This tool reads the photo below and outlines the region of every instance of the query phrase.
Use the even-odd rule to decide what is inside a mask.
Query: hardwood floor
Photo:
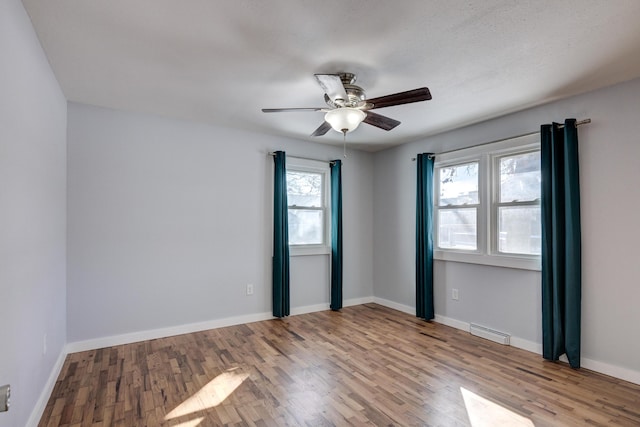
[[[68,356],[39,426],[165,426],[198,427],[223,425],[276,426],[376,425],[481,426],[565,426],[604,425],[640,426],[640,386],[586,370],[573,370],[563,364],[546,362],[538,355],[511,347],[499,345],[440,324],[424,322],[412,316],[374,304],[346,307],[340,313],[328,311],[242,325],[72,354]]]

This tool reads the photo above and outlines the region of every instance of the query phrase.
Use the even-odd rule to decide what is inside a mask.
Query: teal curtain
[[[331,263],[331,299],[330,306],[331,310],[337,311],[341,309],[343,301],[342,288],[342,260],[343,256],[342,247],[342,190],[341,167],[341,160],[336,160],[331,162]]]
[[[286,168],[286,156],[284,151],[276,151],[274,155],[275,168],[274,169],[274,211],[273,218],[274,222],[273,231],[272,285],[273,289],[272,297],[273,299],[273,316],[281,318],[290,315],[289,268],[288,216]]]
[[[416,210],[416,316],[427,320],[434,319],[433,276],[433,186],[434,164],[433,155],[429,153],[417,155],[417,187]]]
[[[562,354],[566,354],[572,368],[580,368],[581,332],[581,241],[578,143],[576,119],[567,119],[563,127],[557,123],[541,125],[541,175],[542,179],[541,200],[542,246],[542,302],[543,358],[554,361]]]

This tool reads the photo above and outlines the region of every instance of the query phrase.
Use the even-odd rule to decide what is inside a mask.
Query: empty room
[[[0,427],[71,426],[513,426],[640,426],[640,225],[640,2],[634,0],[444,1],[142,0],[0,0]]]

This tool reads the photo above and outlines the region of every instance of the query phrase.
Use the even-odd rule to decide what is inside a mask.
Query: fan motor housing
[[[348,97],[346,104],[351,107],[359,106],[362,102],[366,100],[366,95],[364,90],[360,87],[356,85],[350,84],[345,84],[344,87]]]
[[[339,73],[340,78],[343,85],[348,98],[342,102],[338,103],[342,107],[358,107],[363,105],[366,98],[365,91],[361,87],[354,84],[356,80],[356,75],[352,73]]]

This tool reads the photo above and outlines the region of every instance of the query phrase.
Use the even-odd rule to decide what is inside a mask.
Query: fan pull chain
[[[347,130],[345,129],[343,129],[343,156],[346,160],[347,157],[346,150],[346,138]]]

